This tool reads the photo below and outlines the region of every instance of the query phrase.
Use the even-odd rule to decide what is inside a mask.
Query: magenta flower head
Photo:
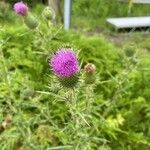
[[[63,48],[59,50],[58,50],[54,56],[53,54],[51,61],[50,60],[50,65],[52,68],[52,69],[56,76],[58,76],[60,78],[68,78],[73,76],[77,74],[79,70],[79,64],[75,53],[69,48]]]
[[[14,4],[14,9],[17,14],[22,16],[26,16],[28,11],[28,9],[27,5],[22,2],[18,2]]]

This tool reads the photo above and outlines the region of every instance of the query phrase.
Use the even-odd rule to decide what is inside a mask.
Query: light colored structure
[[[138,3],[141,4],[139,3],[144,4],[150,4],[150,0],[133,0],[133,3]],[[128,2],[128,0],[119,0],[117,1],[124,2]]]
[[[123,18],[109,18],[108,17],[107,22],[112,25],[115,29],[131,28],[137,28],[146,27],[150,27],[150,17],[125,17]]]
[[[67,31],[70,27],[71,23],[71,12],[72,0],[65,0],[64,5],[64,27]]]

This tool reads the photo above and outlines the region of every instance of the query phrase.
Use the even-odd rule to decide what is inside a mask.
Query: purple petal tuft
[[[27,5],[22,2],[18,2],[14,4],[14,8],[15,12],[19,15],[26,16],[27,15],[28,9]]]
[[[70,77],[76,74],[79,70],[79,64],[76,56],[74,52],[70,49],[65,49],[65,48],[60,50],[54,55],[53,56],[50,62],[50,67],[51,65],[52,69],[56,76],[61,77]]]

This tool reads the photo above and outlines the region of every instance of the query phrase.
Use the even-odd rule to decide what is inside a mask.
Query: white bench
[[[141,4],[139,3],[144,4],[150,4],[150,0],[133,0],[133,3],[138,3]],[[128,2],[128,0],[117,0],[120,2]]]
[[[133,29],[137,28],[150,27],[150,17],[125,17],[121,18],[109,18],[108,17],[107,22],[111,25],[116,29],[125,29],[129,28]]]

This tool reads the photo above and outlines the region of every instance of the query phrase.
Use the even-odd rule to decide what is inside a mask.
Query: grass
[[[128,4],[126,3],[121,3],[116,0],[104,0],[106,1],[100,0],[96,0],[93,4],[93,1],[91,0],[88,1],[84,0],[82,2],[74,1],[73,4],[73,17],[72,21],[73,21],[72,25],[76,27],[77,26],[82,29],[90,28],[91,30],[96,27],[97,28],[103,29],[99,31],[108,29],[106,23],[106,18],[113,17],[119,17],[136,16],[148,16],[150,15],[149,11],[150,5],[138,4],[134,4],[132,8],[131,14],[128,14]],[[80,8],[84,8],[85,9],[80,9]],[[79,18],[81,17],[82,19]]]

